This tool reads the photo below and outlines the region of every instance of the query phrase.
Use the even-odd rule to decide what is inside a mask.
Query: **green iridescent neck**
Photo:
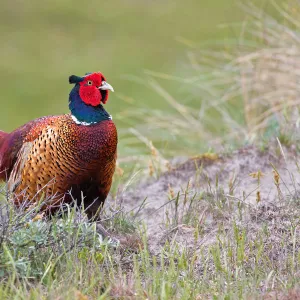
[[[71,91],[69,97],[69,108],[71,112],[73,120],[78,124],[86,125],[90,125],[98,123],[105,120],[111,120],[112,118],[111,117],[104,108],[101,104],[97,106],[92,106],[85,103],[83,101],[80,97],[79,93],[79,89],[80,87],[77,83]]]

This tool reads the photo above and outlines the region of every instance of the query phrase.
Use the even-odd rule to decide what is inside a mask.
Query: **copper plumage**
[[[94,73],[81,78],[79,82],[69,82],[76,84],[70,95],[70,104],[71,114],[44,117],[30,122],[10,133],[0,132],[0,179],[7,180],[9,192],[13,195],[12,199],[17,206],[23,205],[28,206],[38,203],[43,198],[42,210],[48,213],[56,211],[58,207],[75,199],[79,202],[84,201],[88,216],[92,218],[104,202],[111,187],[117,156],[117,131],[113,122],[102,106],[101,99],[107,100],[108,94],[107,87],[102,89],[106,83],[101,73]],[[99,103],[87,104],[88,99],[82,99],[78,96],[82,84],[85,88],[92,86],[91,82],[95,84],[96,89],[90,90],[96,93],[100,93]]]

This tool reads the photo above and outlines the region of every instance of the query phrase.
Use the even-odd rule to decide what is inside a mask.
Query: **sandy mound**
[[[229,218],[231,214],[237,214],[238,207],[242,205],[252,208],[247,217],[244,212],[243,222],[256,218],[254,226],[260,226],[259,218],[273,222],[283,202],[285,207],[290,199],[298,198],[300,178],[296,155],[293,151],[285,149],[284,151],[278,147],[262,151],[251,146],[227,155],[213,156],[204,156],[191,159],[182,164],[175,166],[173,170],[162,175],[159,179],[144,183],[122,194],[122,200],[126,210],[134,210],[137,214],[137,218],[146,224],[149,237],[150,245],[157,249],[157,244],[162,244],[170,234],[176,232],[176,240],[186,245],[193,244],[193,238],[195,223],[186,222],[186,214],[197,214],[199,223],[203,222],[206,234],[204,234],[201,243],[211,243],[215,238],[218,223],[224,218]],[[219,220],[213,211],[219,210],[222,215]],[[146,200],[142,209],[138,207]]]

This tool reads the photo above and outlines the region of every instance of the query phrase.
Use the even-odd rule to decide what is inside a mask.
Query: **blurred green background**
[[[48,1],[27,1],[15,0],[2,3],[0,13],[1,31],[0,64],[1,91],[0,126],[2,130],[10,131],[28,121],[41,116],[68,112],[68,94],[71,88],[68,84],[68,76],[72,74],[81,75],[87,72],[100,71],[106,76],[107,80],[116,90],[111,96],[106,108],[115,118],[118,128],[135,125],[129,120],[117,118],[122,112],[140,107],[167,109],[162,100],[147,84],[140,84],[137,79],[143,79],[145,69],[177,76],[184,76],[182,65],[188,48],[204,48],[208,47],[221,48],[226,40],[236,38],[241,28],[233,23],[243,21],[246,17],[245,12],[238,7],[236,0],[147,0],[73,1],[64,0]],[[176,91],[178,83],[168,83],[167,88]],[[196,104],[202,99],[195,99]],[[230,24],[223,28],[222,24]]]

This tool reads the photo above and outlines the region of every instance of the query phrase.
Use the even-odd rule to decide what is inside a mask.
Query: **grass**
[[[180,155],[196,155],[202,152],[218,149],[229,150],[256,142],[266,141],[277,136],[285,143],[298,139],[295,127],[299,124],[298,73],[298,56],[299,40],[297,28],[299,5],[296,1],[287,1],[280,4],[272,0],[271,5],[277,14],[276,18],[252,4],[243,4],[242,6],[248,17],[241,26],[242,32],[237,40],[228,42],[228,46],[225,50],[199,49],[191,47],[187,50],[183,74],[177,75],[168,74],[151,70],[146,70],[144,84],[150,86],[156,93],[158,97],[170,107],[168,110],[150,110],[142,108],[129,112],[123,117],[136,118],[133,135],[139,136],[146,136],[158,148],[164,157],[172,157]],[[177,89],[169,88],[169,84],[177,84]],[[125,139],[129,144],[133,140]]]

